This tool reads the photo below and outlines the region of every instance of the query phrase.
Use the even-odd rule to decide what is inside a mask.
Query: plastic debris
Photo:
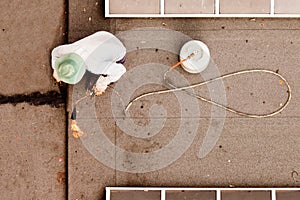
[[[83,136],[84,135],[86,135],[81,130],[78,125],[77,126],[76,120],[72,120],[71,126],[72,134],[74,138],[79,138]]]
[[[281,80],[279,82],[281,86],[283,84],[283,80]]]

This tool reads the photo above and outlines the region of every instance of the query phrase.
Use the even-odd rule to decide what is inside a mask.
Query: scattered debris
[[[167,24],[163,22],[162,24],[163,26],[167,26]]]
[[[254,18],[252,18],[249,20],[255,22],[257,20]]]
[[[83,8],[82,12],[83,10],[84,14],[86,12],[86,8]]]
[[[291,177],[295,180],[294,181],[298,182],[297,178],[298,179],[299,179],[299,175],[297,171],[293,170],[291,173]]]
[[[81,137],[85,135],[81,129],[79,127],[76,122],[76,120],[72,120],[71,126],[72,134],[74,138],[77,138]]]
[[[88,21],[91,21],[92,19],[92,17],[90,17],[89,16]]]
[[[231,160],[228,160],[228,163],[231,163]]]
[[[63,184],[65,183],[66,177],[65,172],[58,172],[57,175],[57,179],[58,183]]]
[[[96,2],[95,5],[96,7],[98,4],[98,2]]]
[[[283,80],[281,80],[279,82],[281,86],[283,84]]]
[[[61,158],[60,156],[58,159],[58,162],[62,162],[63,160],[62,156]]]

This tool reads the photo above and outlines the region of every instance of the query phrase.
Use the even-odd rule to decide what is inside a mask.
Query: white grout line
[[[168,191],[182,190],[193,191],[214,191],[218,190],[223,191],[269,191],[273,190],[280,191],[300,191],[300,187],[298,188],[195,188],[191,187],[187,188],[163,187],[107,187],[105,188],[111,190],[109,191],[115,190],[119,191],[130,190],[136,190],[140,191],[140,190],[159,191],[163,190]]]
[[[275,0],[270,0],[270,14],[271,16],[275,14]]]
[[[255,17],[260,18],[300,18],[300,13],[298,14],[276,14],[275,11],[275,0],[270,0],[270,14],[221,14],[220,11],[220,0],[216,0],[214,1],[215,5],[215,13],[213,14],[165,14],[165,0],[160,0],[160,13],[158,14],[111,14],[110,12],[110,8],[109,4],[110,0],[105,0],[105,17],[118,17],[139,18],[147,18],[151,17],[155,18],[164,17],[201,17],[205,18],[209,17],[228,18],[232,17],[235,18],[251,18]]]
[[[165,189],[161,189],[161,200],[166,200],[166,193]]]
[[[160,0],[160,15],[163,16],[164,16],[165,12],[165,6],[164,8],[165,3],[164,0]]]
[[[215,15],[219,15],[220,13],[220,0],[215,0]]]
[[[221,190],[219,189],[217,189],[216,194],[216,200],[221,200]]]
[[[109,17],[110,13],[109,6],[109,0],[105,0],[105,17]]]
[[[161,200],[166,200],[166,191],[174,191],[178,190],[179,191],[183,190],[190,191],[216,191],[216,200],[221,200],[221,191],[271,191],[271,200],[276,200],[276,191],[300,191],[300,188],[174,188],[162,187],[164,188],[158,187],[106,187],[106,200],[111,200],[110,197],[111,195],[111,191],[126,191],[124,190],[131,191],[139,191],[143,190],[152,191],[160,191],[161,193]]]
[[[110,188],[108,187],[106,187],[106,200],[111,200],[110,197]]]
[[[273,187],[271,195],[271,198],[272,196],[271,200],[276,200],[276,191]]]
[[[186,17],[193,17],[206,18],[210,17],[215,18],[215,17],[220,18],[231,18],[229,17],[236,18],[300,18],[300,14],[276,14],[272,15],[268,14],[162,14],[164,15],[158,14],[106,14],[105,17],[116,17],[120,18],[124,17],[129,18],[154,18],[169,17],[167,18],[173,17],[177,18]]]

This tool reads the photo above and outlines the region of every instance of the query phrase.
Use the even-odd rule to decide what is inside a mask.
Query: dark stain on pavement
[[[58,183],[63,184],[65,184],[66,179],[66,175],[65,172],[58,172],[57,175],[57,179]]]
[[[27,95],[23,94],[18,94],[9,96],[5,96],[0,94],[0,104],[11,104],[15,105],[19,103],[27,103],[31,105],[37,106],[42,105],[49,105],[52,107],[56,107],[56,108],[64,106],[65,102],[65,100],[64,96],[60,93],[56,91],[50,91],[46,93],[35,92]]]
[[[294,170],[291,172],[291,176],[295,182],[299,182],[300,181],[300,177],[298,172]]]

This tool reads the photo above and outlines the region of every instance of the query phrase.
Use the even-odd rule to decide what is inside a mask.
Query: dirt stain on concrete
[[[62,94],[56,91],[50,91],[46,93],[35,92],[27,95],[25,94],[18,94],[9,96],[5,96],[0,94],[0,104],[11,104],[16,105],[19,103],[27,103],[31,105],[37,106],[42,105],[49,105],[52,107],[56,107],[56,108],[64,106],[65,103],[65,99]]]
[[[57,175],[57,179],[58,183],[63,184],[65,184],[66,178],[66,173],[64,172],[58,172]]]

